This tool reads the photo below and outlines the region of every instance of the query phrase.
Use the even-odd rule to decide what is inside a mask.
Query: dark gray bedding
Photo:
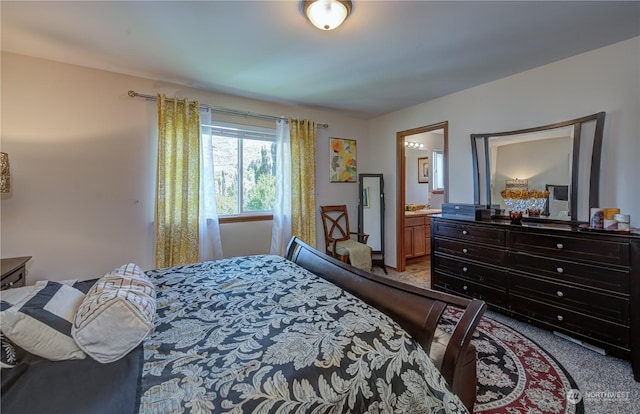
[[[370,413],[467,412],[458,397],[450,392],[445,381],[418,343],[387,316],[329,282],[279,256],[264,255],[230,259],[146,272],[157,288],[157,319],[154,332],[144,341],[144,359],[141,378],[137,381],[141,361],[139,348],[117,363],[102,365],[90,359],[49,363],[46,372],[39,372],[38,363],[29,367],[18,384],[8,384],[6,394],[3,374],[2,412],[119,413],[312,413]]]
[[[302,413],[379,412],[412,413],[467,412],[460,400],[450,392],[442,377],[418,343],[387,316],[331,283],[278,256],[265,255],[228,259],[189,266],[146,272],[157,285],[157,329],[145,342],[145,361],[142,380],[141,413],[168,413],[187,412],[210,413],[298,412]]]
[[[102,364],[88,357],[84,359],[52,362],[42,358],[28,354],[20,357],[21,362],[14,368],[2,370],[2,377],[1,413],[6,414],[92,414],[136,413],[140,391],[139,386],[143,355],[142,344],[122,359],[109,364]]]

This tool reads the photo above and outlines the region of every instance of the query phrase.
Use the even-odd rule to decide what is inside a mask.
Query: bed
[[[285,257],[266,255],[240,257],[145,272],[155,287],[157,312],[153,332],[122,358],[104,365],[90,358],[52,362],[24,352],[15,368],[2,370],[2,413],[130,413],[363,412],[434,412],[451,413],[466,412],[475,398],[475,351],[469,342],[486,304],[410,286],[352,268],[292,238]],[[442,333],[436,325],[446,306],[462,307],[464,311],[457,326],[449,333]],[[79,286],[88,290],[95,281],[82,281]],[[473,384],[473,397],[469,396],[469,384]]]

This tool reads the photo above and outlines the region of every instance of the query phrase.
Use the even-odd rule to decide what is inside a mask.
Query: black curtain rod
[[[259,119],[276,121],[285,118],[269,115],[256,113],[236,110],[227,108],[217,107],[213,107],[209,105],[204,104],[200,104],[200,107],[211,111],[216,113]],[[128,96],[133,98],[140,97],[152,101],[157,101],[157,97],[152,95],[142,94],[136,92],[132,90],[128,90]],[[324,124],[316,123],[317,127],[324,128],[328,128],[329,125],[325,123]]]

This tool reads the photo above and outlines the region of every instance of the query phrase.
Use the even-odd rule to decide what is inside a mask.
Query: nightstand
[[[2,259],[0,264],[1,282],[0,290],[5,290],[5,289],[21,287],[25,285],[26,273],[25,264],[31,259],[30,255],[25,257],[21,257]]]

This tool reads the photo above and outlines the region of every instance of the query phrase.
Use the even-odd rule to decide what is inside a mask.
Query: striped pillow
[[[155,287],[141,269],[134,264],[127,264],[105,275],[95,283],[78,309],[72,328],[72,335],[79,347],[94,359],[102,363],[108,363],[120,359],[137,346],[155,328],[153,323],[156,311],[155,292]]]
[[[71,334],[72,324],[77,310],[85,296],[83,292],[71,286],[56,281],[39,281],[33,288],[29,294],[13,305],[3,302],[0,314],[0,329],[4,335],[21,348],[36,355],[52,360],[84,359],[86,355],[76,344]]]

